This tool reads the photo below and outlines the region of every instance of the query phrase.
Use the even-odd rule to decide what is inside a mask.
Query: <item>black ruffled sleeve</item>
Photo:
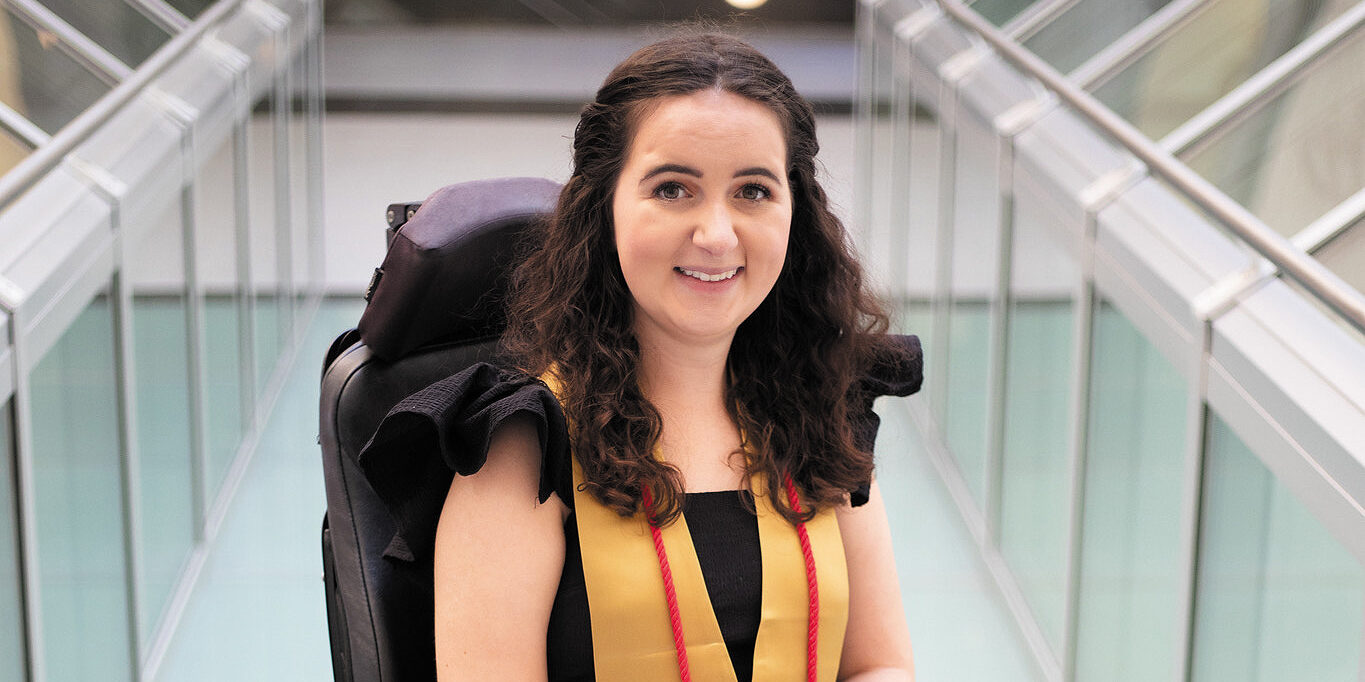
[[[389,511],[397,529],[384,555],[409,562],[429,556],[434,550],[436,525],[454,473],[469,475],[478,471],[486,460],[491,436],[503,422],[517,415],[529,415],[535,422],[543,452],[538,498],[543,503],[555,492],[563,499],[573,498],[567,429],[561,406],[547,387],[536,378],[481,362],[408,396],[391,409],[358,456],[359,465],[369,483]]]
[[[889,337],[894,342],[891,351],[879,358],[859,382],[855,390],[857,403],[853,412],[854,444],[861,450],[872,451],[880,424],[880,418],[873,410],[873,403],[877,397],[889,395],[907,396],[920,390],[923,378],[923,354],[918,336],[909,335],[894,335]],[[850,505],[856,507],[867,503],[870,493],[870,482],[850,492]]]

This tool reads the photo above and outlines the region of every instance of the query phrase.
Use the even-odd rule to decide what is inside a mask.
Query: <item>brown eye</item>
[[[673,182],[666,182],[657,187],[654,191],[654,195],[658,198],[668,201],[680,199],[686,195],[684,188],[679,183]]]
[[[754,183],[750,183],[741,188],[738,195],[740,198],[752,201],[759,201],[764,200],[770,197],[771,193],[766,187]]]

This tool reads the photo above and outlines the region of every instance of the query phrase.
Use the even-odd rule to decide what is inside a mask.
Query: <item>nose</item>
[[[713,202],[707,206],[694,231],[692,240],[695,245],[709,253],[718,255],[723,254],[735,248],[738,242],[730,209],[724,202]]]

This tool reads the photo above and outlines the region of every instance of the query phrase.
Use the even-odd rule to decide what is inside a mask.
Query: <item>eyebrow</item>
[[[699,178],[703,176],[701,171],[688,166],[672,163],[666,163],[658,166],[652,169],[641,178],[641,182],[661,174],[671,172],[689,175]]]
[[[641,182],[661,174],[671,172],[689,175],[699,178],[703,177],[703,173],[699,170],[688,166],[672,163],[666,163],[653,168],[641,178]],[[767,178],[775,182],[782,182],[772,171],[762,167],[750,167],[738,171],[734,174],[735,178],[746,176],[755,175]]]
[[[775,182],[780,184],[781,180],[772,172],[766,168],[762,167],[750,167],[736,172],[734,177],[738,177],[754,175],[765,177]]]

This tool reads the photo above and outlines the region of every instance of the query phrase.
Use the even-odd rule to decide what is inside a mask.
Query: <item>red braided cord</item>
[[[681,682],[691,682],[690,673],[676,592],[660,529],[651,522],[650,528],[662,576],[680,675]],[[652,496],[648,488],[642,490],[645,511],[647,519],[652,515]]]
[[[807,673],[808,682],[817,682],[819,598],[815,562],[808,532],[805,523],[797,523],[797,531],[804,557],[809,598],[808,629],[808,650]],[[803,513],[796,488],[789,474],[784,477],[787,494],[793,511],[798,514]]]

